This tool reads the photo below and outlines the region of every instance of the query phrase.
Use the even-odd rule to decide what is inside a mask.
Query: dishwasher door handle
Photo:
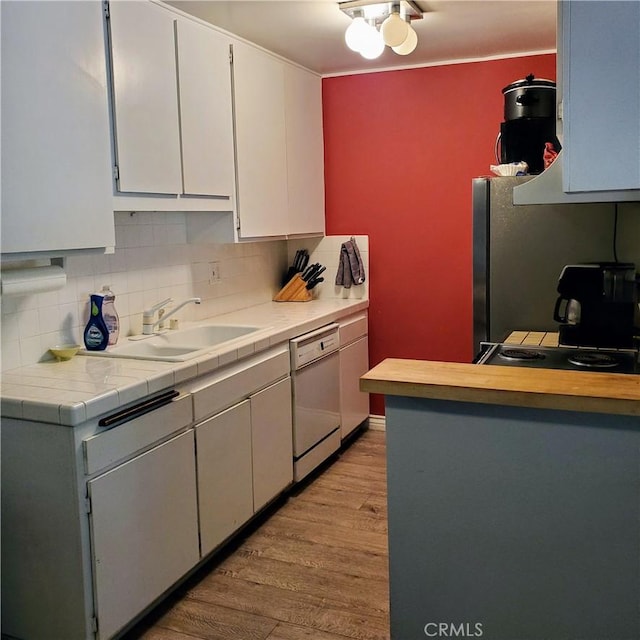
[[[180,395],[177,390],[170,390],[152,398],[143,401],[137,404],[100,419],[98,423],[99,427],[112,427],[121,425],[163,406],[170,403],[173,399]]]

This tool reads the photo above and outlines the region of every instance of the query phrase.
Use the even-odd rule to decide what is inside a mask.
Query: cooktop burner
[[[503,348],[498,355],[504,359],[518,361],[528,361],[541,359],[545,358],[544,354],[534,350],[511,348]]]
[[[618,373],[640,373],[640,363],[638,359],[638,353],[634,350],[597,349],[561,346],[556,347],[497,344],[485,344],[486,349],[479,358],[477,363],[504,366],[514,366],[536,368]]]
[[[595,351],[593,352],[582,352],[582,351],[571,355],[567,358],[569,362],[578,366],[590,368],[612,368],[616,367],[620,364],[620,360],[616,357],[612,355]]]

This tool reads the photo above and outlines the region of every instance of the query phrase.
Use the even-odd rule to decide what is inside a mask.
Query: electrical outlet
[[[209,262],[209,284],[213,284],[220,281],[220,263],[217,261]]]

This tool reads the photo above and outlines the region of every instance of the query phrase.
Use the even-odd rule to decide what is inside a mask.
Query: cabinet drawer
[[[349,317],[340,321],[339,328],[340,345],[343,346],[353,341],[362,336],[367,335],[368,328],[367,315],[366,313]]]
[[[288,344],[265,352],[261,355],[247,359],[204,378],[197,385],[190,389],[193,399],[194,418],[198,421],[212,414],[220,411],[244,399],[259,390],[287,375],[290,369]]]
[[[192,421],[192,409],[189,395],[181,395],[169,403],[151,412],[99,434],[93,436],[83,441],[85,473],[90,475],[118,461],[159,441],[180,429],[189,425]]]

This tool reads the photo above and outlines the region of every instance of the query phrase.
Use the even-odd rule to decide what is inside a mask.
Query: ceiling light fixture
[[[375,0],[351,0],[338,3],[340,9],[352,18],[353,22],[348,27],[345,34],[345,41],[348,47],[368,59],[375,59],[381,55],[386,45],[399,55],[407,55],[415,50],[418,41],[416,32],[411,25],[411,21],[423,18],[423,13],[413,0],[395,0],[391,2],[379,2]]]

